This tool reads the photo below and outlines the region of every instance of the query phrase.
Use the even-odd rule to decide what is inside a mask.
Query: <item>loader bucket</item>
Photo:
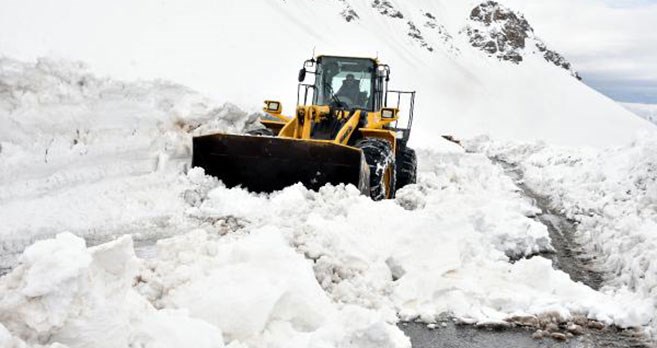
[[[363,193],[369,195],[369,169],[364,160],[361,150],[328,142],[273,137],[223,134],[213,134],[193,138],[193,155],[192,166],[204,168],[206,174],[219,178],[228,187],[241,186],[253,192],[272,192],[300,182],[309,189],[316,190],[328,183],[336,185],[341,183],[354,185]]]

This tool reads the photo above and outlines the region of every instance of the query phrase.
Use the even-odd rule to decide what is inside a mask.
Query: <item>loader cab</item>
[[[368,111],[375,111],[383,107],[383,99],[386,92],[390,71],[387,65],[380,65],[376,60],[369,58],[361,58],[330,56],[320,56],[306,62],[299,76],[300,86],[307,86],[312,88],[313,93],[311,101],[313,105],[324,105],[342,109],[358,109]],[[311,84],[303,84],[306,72],[315,75],[315,81]],[[307,91],[303,103],[308,103]]]

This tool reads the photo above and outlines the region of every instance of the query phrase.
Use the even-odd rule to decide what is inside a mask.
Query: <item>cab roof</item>
[[[380,63],[378,59],[378,58],[365,57],[353,56],[349,56],[331,55],[319,55],[316,57],[316,61],[324,57],[331,58],[339,58],[354,59],[358,59],[369,60],[375,63],[375,65],[379,65]]]

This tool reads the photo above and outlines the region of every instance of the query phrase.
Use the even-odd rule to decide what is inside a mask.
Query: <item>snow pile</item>
[[[37,243],[26,249],[17,268],[0,279],[0,334],[3,343],[79,347],[129,346],[158,347],[198,346],[203,347],[253,347],[410,347],[410,342],[394,324],[400,319],[433,322],[446,313],[469,323],[498,323],[513,317],[554,313],[565,318],[579,315],[622,326],[644,326],[652,316],[651,303],[628,292],[602,293],[570,280],[565,273],[553,269],[550,261],[538,256],[511,263],[509,258],[529,257],[551,249],[546,228],[529,217],[537,212],[499,167],[480,154],[420,152],[420,183],[403,188],[396,200],[375,202],[363,196],[352,186],[326,186],[317,193],[296,185],[270,195],[256,195],[235,187],[231,189],[193,168],[185,178],[193,186],[182,194],[187,205],[185,213],[198,228],[157,242],[155,252],[148,259],[135,258],[130,236],[87,249],[81,239],[67,233]]]
[[[157,311],[132,288],[137,262],[130,237],[124,237],[97,247],[87,249],[83,240],[65,232],[52,239],[39,242],[26,249],[21,258],[21,264],[10,274],[0,279],[0,346],[12,345],[21,348],[24,343],[49,345],[53,348],[65,346],[76,347],[178,347],[190,345],[197,347],[223,347],[221,331],[202,321],[187,317],[183,312],[166,310]]]
[[[210,191],[199,205],[190,209],[188,213],[208,222],[204,229],[233,238],[262,229],[277,229],[297,251],[312,261],[317,281],[336,303],[361,306],[380,311],[389,321],[398,316],[406,320],[417,318],[432,323],[443,313],[449,313],[467,322],[498,322],[514,315],[536,315],[554,310],[566,317],[576,314],[624,326],[644,325],[651,317],[642,300],[622,293],[612,297],[572,282],[566,274],[552,269],[550,262],[540,257],[509,263],[509,257],[528,256],[551,249],[546,227],[526,216],[537,213],[531,204],[519,194],[511,179],[503,175],[502,170],[480,155],[420,152],[421,173],[419,183],[401,190],[396,201],[374,202],[359,195],[354,187],[324,187],[317,193],[295,185],[269,196],[250,194],[238,188],[228,189],[221,185]],[[217,228],[211,223],[228,217],[242,221],[244,225],[227,234],[223,228]],[[155,271],[165,280],[158,280],[159,284],[175,283],[176,272],[159,271]],[[162,286],[162,293],[169,293],[168,286]]]
[[[393,325],[384,321],[379,313],[356,306],[336,307],[316,281],[311,264],[295,251],[283,238],[280,229],[273,227],[263,227],[250,230],[247,234],[222,238],[200,229],[181,236],[158,242],[158,258],[147,262],[146,271],[141,274],[137,288],[159,307],[184,309],[193,317],[201,319],[221,329],[227,342],[237,340],[251,347],[303,347],[320,346],[335,347],[339,346],[368,347],[406,347],[410,345],[407,338]]]
[[[287,244],[275,230],[262,229],[238,241],[210,241],[204,231],[197,231],[162,242],[157,271],[163,271],[178,287],[166,290],[166,296],[154,302],[162,309],[158,310],[135,290],[144,288],[148,273],[136,275],[138,268],[130,237],[123,237],[113,242],[87,249],[82,240],[68,233],[35,244],[27,249],[21,258],[21,265],[0,281],[0,345],[22,347],[24,343],[76,347],[223,347],[224,338],[230,341],[229,347],[410,347],[410,342],[394,325],[384,322],[375,312],[354,306],[335,308],[314,278],[311,266]],[[152,293],[152,278],[148,284]],[[137,288],[132,287],[136,278]]]
[[[228,104],[221,106],[182,86],[164,82],[123,82],[91,76],[80,64],[43,60],[31,65],[0,57],[0,198],[0,258],[20,251],[35,240],[53,236],[60,231],[69,231],[88,238],[107,240],[111,235],[140,232],[140,239],[177,227],[184,222],[182,211],[186,205],[180,194],[191,185],[180,174],[191,162],[191,135],[216,130],[239,132],[252,125],[256,118]],[[0,259],[0,267],[8,261]]]
[[[184,133],[204,125],[199,131],[218,130],[240,132],[255,120],[231,105],[219,106],[202,96],[182,86],[164,82],[137,82],[129,83],[93,77],[79,64],[43,59],[33,64],[0,58],[0,136],[3,165],[0,177],[3,188],[0,202],[15,198],[33,197],[45,192],[56,190],[67,184],[115,176],[146,173],[165,168],[168,160],[188,158],[191,152],[191,139]]]
[[[653,314],[657,307],[657,206],[657,139],[653,136],[645,136],[628,146],[603,150],[562,148],[538,144],[530,145],[503,143],[474,144],[474,148],[518,165],[524,174],[524,181],[532,190],[549,198],[555,207],[562,210],[568,217],[578,221],[578,240],[594,255],[598,255],[599,267],[609,274],[604,291],[612,293],[630,291],[649,301]],[[653,327],[657,326],[656,320],[653,316]]]

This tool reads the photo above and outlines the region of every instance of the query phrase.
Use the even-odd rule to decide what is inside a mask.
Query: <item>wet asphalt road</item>
[[[426,324],[414,323],[402,323],[398,326],[411,338],[412,348],[555,348],[619,348],[623,347],[640,348],[653,348],[643,338],[635,336],[632,331],[619,330],[615,328],[606,328],[601,330],[591,329],[581,336],[576,336],[565,341],[559,341],[551,338],[533,339],[532,334],[534,330],[519,327],[499,330],[480,328],[468,325],[457,325],[449,321],[446,326],[433,329],[427,329]]]

